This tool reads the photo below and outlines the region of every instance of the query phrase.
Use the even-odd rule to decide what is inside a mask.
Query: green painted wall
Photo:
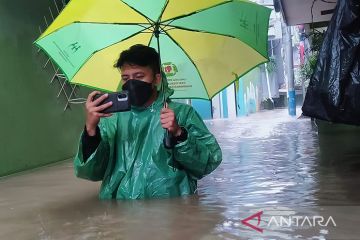
[[[0,176],[2,176],[54,162],[71,158],[76,150],[76,146],[83,124],[83,105],[77,105],[64,112],[65,97],[56,98],[60,87],[58,83],[50,85],[49,81],[53,72],[49,65],[45,71],[42,67],[46,61],[45,54],[37,54],[37,49],[32,46],[32,42],[39,36],[38,26],[44,26],[44,14],[49,18],[49,5],[55,6],[53,1],[40,0],[36,1],[20,0],[0,0],[0,135]]]

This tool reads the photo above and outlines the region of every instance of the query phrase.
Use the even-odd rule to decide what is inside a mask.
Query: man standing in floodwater
[[[142,45],[135,45],[123,52],[115,65],[121,72],[123,90],[128,90],[132,106],[130,111],[111,114],[100,113],[101,111],[111,106],[111,102],[100,105],[99,104],[108,97],[106,93],[94,101],[94,96],[100,93],[96,91],[89,94],[86,104],[86,124],[80,140],[78,152],[74,160],[74,167],[76,176],[94,181],[102,181],[99,197],[103,199],[131,199],[172,197],[193,194],[197,191],[197,180],[212,172],[220,163],[222,159],[221,150],[215,138],[209,131],[197,112],[189,105],[174,102],[169,99],[173,92],[168,86],[160,71],[159,56],[155,49]],[[165,148],[163,142],[165,128],[172,134],[175,145],[172,149]],[[162,92],[157,90],[163,80],[164,87]],[[163,98],[165,97],[168,108],[164,108]]]

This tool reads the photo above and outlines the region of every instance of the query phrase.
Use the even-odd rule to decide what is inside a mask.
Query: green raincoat
[[[164,132],[160,122],[160,112],[163,106],[163,97],[161,93],[151,107],[144,109],[134,108],[128,112],[117,113],[108,118],[102,118],[99,124],[101,136],[101,141],[95,152],[84,162],[82,154],[82,144],[80,139],[78,152],[74,160],[75,173],[77,177],[97,181],[103,180],[99,195],[100,199],[126,199],[159,198],[187,195],[195,193],[197,186],[197,180],[212,172],[220,163],[222,159],[221,150],[215,138],[209,131],[196,111],[189,105],[169,101],[169,107],[174,111],[179,126],[184,127],[188,133],[187,140],[178,144],[172,149],[166,149],[163,144]],[[165,94],[167,98],[173,93],[167,86]]]

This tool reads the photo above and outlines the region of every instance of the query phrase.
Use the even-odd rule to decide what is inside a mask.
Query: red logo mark
[[[263,213],[263,211],[261,211],[259,212],[254,214],[245,219],[242,220],[241,223],[257,231],[262,233],[263,231],[263,229],[258,227],[261,221],[261,216]],[[257,218],[258,221],[257,226],[255,226],[249,223],[248,221],[252,220],[252,219],[256,218]]]
[[[172,67],[170,66],[166,66],[165,68],[165,72],[168,73],[170,73],[172,71]]]

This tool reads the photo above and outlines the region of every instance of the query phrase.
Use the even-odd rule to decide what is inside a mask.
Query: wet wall
[[[39,35],[39,25],[44,29],[44,14],[50,22],[49,5],[55,14],[56,10],[53,1],[40,0],[36,1],[18,0],[0,0],[0,135],[0,176],[6,175],[28,169],[71,158],[76,150],[76,145],[83,122],[83,110],[81,105],[74,106],[69,110],[63,111],[66,101],[64,94],[57,98],[58,93],[61,88],[59,82],[49,83],[54,72],[50,64],[44,69],[42,69],[47,59],[43,53],[38,53],[32,43]]]

